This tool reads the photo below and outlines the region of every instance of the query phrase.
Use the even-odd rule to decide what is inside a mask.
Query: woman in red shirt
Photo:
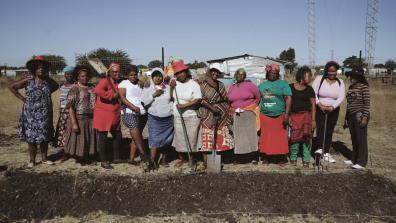
[[[96,99],[93,121],[93,128],[97,131],[98,139],[97,143],[102,167],[106,169],[113,169],[106,154],[106,141],[108,132],[112,133],[113,141],[113,163],[116,163],[120,161],[120,153],[119,153],[122,136],[120,122],[120,112],[119,94],[117,93],[118,87],[118,82],[120,78],[120,65],[112,62],[108,70],[108,77],[100,80],[95,89]]]

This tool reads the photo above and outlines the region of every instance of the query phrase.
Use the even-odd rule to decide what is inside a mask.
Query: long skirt
[[[173,140],[174,134],[174,119],[173,115],[168,117],[159,117],[148,114],[148,127],[149,137],[148,139],[150,148],[160,148],[171,144]]]
[[[59,118],[57,123],[53,145],[55,147],[63,148],[65,144],[65,133],[67,124],[68,116],[68,110],[65,108],[61,108],[60,111]]]
[[[180,116],[175,116],[174,119],[174,123],[175,133],[172,145],[176,150],[178,152],[188,152],[187,142],[188,143],[189,143],[191,147],[191,151],[194,152],[198,152],[198,148],[202,147],[201,146],[200,127],[200,120],[197,116],[183,117],[188,137],[188,140],[186,139],[183,128],[182,124],[182,120]]]
[[[79,128],[79,133],[75,133],[72,129],[72,125],[70,119],[69,119],[67,123],[67,128],[65,134],[65,145],[64,149],[65,153],[74,156],[81,157],[85,157],[89,155],[94,155],[96,152],[96,141],[95,132],[93,128],[92,129],[93,121],[92,116],[81,116],[77,115],[77,121]]]
[[[227,126],[218,127],[217,132],[216,147],[216,151],[223,151],[232,149],[234,144],[233,138]],[[215,128],[209,128],[201,124],[201,137],[202,145],[200,151],[213,151],[214,149],[214,132]]]
[[[259,143],[260,153],[263,153],[267,155],[281,155],[289,153],[288,143],[288,139],[287,130],[284,128],[282,123],[284,119],[284,114],[277,117],[271,117],[261,114],[260,113],[261,132],[260,139]]]
[[[312,113],[309,111],[303,111],[305,112],[291,113],[290,120],[292,125],[291,129],[291,133],[290,140],[293,143],[300,142],[308,139],[312,137]]]
[[[234,113],[233,118],[234,128],[233,133],[234,131],[234,139],[235,143],[234,154],[245,154],[253,152],[258,151],[258,141],[256,123],[256,114],[251,111],[245,111],[238,114]]]

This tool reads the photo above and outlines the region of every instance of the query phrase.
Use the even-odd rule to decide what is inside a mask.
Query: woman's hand
[[[291,126],[290,119],[289,121],[289,116],[287,115],[286,114],[282,123],[285,130],[287,127],[287,126]]]
[[[120,97],[118,92],[116,92],[113,97],[114,100],[119,99],[119,97]]]
[[[348,121],[346,119],[344,120],[343,129],[349,128]]]
[[[360,122],[360,127],[363,128],[367,126],[368,122],[368,118],[367,117],[363,117]]]
[[[136,106],[133,106],[131,109],[133,112],[141,114],[140,113],[140,108]]]
[[[156,97],[158,97],[164,93],[164,91],[160,89],[159,89],[155,91],[153,95],[154,99]]]
[[[317,127],[316,122],[315,120],[312,120],[312,127],[311,131],[314,132],[316,128]]]
[[[181,104],[177,104],[176,107],[178,110],[184,110],[186,108],[185,105]]]
[[[72,126],[72,131],[78,134],[80,131],[79,127],[77,123],[73,123]]]
[[[174,89],[176,85],[176,80],[175,79],[171,79],[170,84],[169,84],[171,89]]]
[[[325,106],[320,103],[318,103],[318,105],[321,111],[325,113],[327,111],[326,106]]]
[[[335,108],[332,106],[326,106],[327,110],[327,111],[331,112],[334,111]]]

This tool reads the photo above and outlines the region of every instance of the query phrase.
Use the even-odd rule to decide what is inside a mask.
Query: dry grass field
[[[38,165],[32,169],[27,169],[28,156],[25,144],[17,139],[16,128],[22,103],[11,94],[5,87],[8,80],[2,77],[0,83],[0,166],[8,169],[0,171],[0,222],[22,221],[65,222],[268,222],[363,222],[396,222],[396,113],[396,86],[370,82],[371,98],[371,117],[368,136],[370,155],[368,167],[366,171],[353,171],[342,163],[352,148],[349,131],[342,128],[346,102],[342,104],[340,117],[334,135],[334,152],[337,163],[330,165],[328,171],[318,172],[313,168],[303,169],[300,162],[297,167],[289,165],[282,167],[276,165],[234,164],[225,164],[222,175],[216,176],[209,176],[205,174],[191,176],[186,165],[176,169],[173,164],[168,168],[161,168],[154,173],[144,174],[140,167],[123,164],[114,165],[114,170],[110,171],[103,170],[96,164],[81,166],[70,159],[64,163],[51,166]],[[57,119],[58,92],[52,95],[54,106],[54,123]],[[291,191],[297,189],[302,193],[306,190],[312,192],[302,197]],[[50,197],[40,198],[39,194],[44,191]],[[216,185],[236,191],[216,189]],[[50,148],[50,154],[58,153],[56,149]],[[129,138],[127,130],[123,129],[124,137]],[[19,207],[18,211],[13,211],[8,207]],[[89,202],[98,204],[88,208]],[[237,202],[241,205],[233,206],[231,202]],[[71,200],[57,200],[66,198],[72,196]],[[207,191],[209,195],[202,194],[202,190]],[[35,207],[41,207],[48,211],[43,211]],[[175,201],[185,205],[180,207]],[[114,194],[109,197],[102,194]],[[25,184],[30,180],[31,186]],[[205,185],[197,186],[204,181]],[[107,208],[106,203],[113,205]],[[238,184],[245,187],[241,189]]]

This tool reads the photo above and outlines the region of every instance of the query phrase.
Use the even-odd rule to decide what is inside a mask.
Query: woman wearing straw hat
[[[64,83],[60,85],[59,92],[59,99],[60,103],[59,114],[59,118],[56,127],[55,136],[53,146],[56,147],[61,148],[63,152],[65,138],[65,134],[66,126],[68,118],[68,110],[64,107],[66,107],[67,97],[68,93],[73,86],[73,73],[74,67],[70,66],[66,66],[63,70],[65,81]],[[61,162],[65,161],[66,158],[63,153],[63,155],[61,159]]]
[[[53,163],[47,159],[48,143],[52,141],[54,136],[53,119],[53,112],[51,94],[58,89],[59,85],[52,79],[48,75],[50,63],[41,56],[35,56],[25,64],[31,75],[27,77],[10,84],[9,88],[13,94],[23,102],[23,105],[18,127],[18,135],[28,144],[30,159],[27,167],[33,167],[36,163],[37,146],[40,146],[42,158],[42,163],[52,165]],[[23,88],[25,89],[25,97],[18,91]]]
[[[206,75],[206,79],[200,83],[202,96],[201,106],[199,109],[199,115],[201,119],[201,137],[202,145],[200,151],[206,152],[215,151],[224,151],[232,149],[234,145],[233,137],[231,133],[232,129],[230,129],[232,121],[230,113],[230,106],[228,101],[226,88],[223,83],[217,80],[222,72],[220,66],[211,66]],[[204,152],[204,161],[206,165],[207,156]],[[213,143],[215,139],[217,143]]]
[[[110,160],[106,154],[106,141],[108,132],[112,133],[113,139],[112,147],[113,149],[113,162],[120,162],[120,153],[119,153],[122,137],[120,122],[120,116],[121,114],[118,90],[118,83],[120,79],[120,72],[121,66],[116,63],[111,63],[108,70],[108,77],[101,79],[97,85],[94,91],[96,95],[96,100],[93,119],[93,127],[97,132],[97,141],[101,164],[101,168],[110,169],[114,168],[110,164]]]
[[[200,126],[200,120],[197,115],[197,110],[201,102],[202,97],[200,87],[198,83],[191,79],[191,77],[188,66],[184,64],[183,60],[180,60],[173,63],[172,66],[176,80],[173,79],[170,84],[173,98],[175,96],[175,101],[173,109],[175,134],[172,145],[175,147],[177,152],[179,152],[179,158],[176,162],[176,166],[179,167],[183,164],[184,160],[183,153],[190,152],[198,152],[198,148],[200,147],[200,136],[199,132]],[[182,126],[185,125],[185,128]]]
[[[357,67],[353,67],[351,71],[346,73],[346,76],[349,76],[351,84],[348,90],[347,95],[347,107],[346,118],[345,122],[344,127],[349,127],[353,148],[353,155],[351,160],[344,161],[346,165],[350,165],[354,169],[364,169],[366,166],[368,158],[367,131],[367,128],[370,115],[370,95],[369,86],[367,81],[364,75],[364,71],[362,67],[358,66]]]
[[[259,88],[261,95],[260,112],[261,112],[260,116],[261,132],[259,145],[260,151],[264,156],[263,164],[267,164],[272,160],[282,166],[286,164],[287,160],[286,156],[289,152],[288,143],[287,127],[289,124],[289,117],[291,106],[291,98],[292,92],[287,82],[280,79],[279,71],[280,71],[279,65],[275,64],[268,64],[266,67],[266,81],[260,84],[258,88]]]
[[[93,120],[93,110],[95,103],[95,95],[93,91],[93,87],[89,85],[89,81],[91,74],[89,66],[77,65],[73,72],[73,79],[78,81],[77,82],[68,93],[67,98],[66,109],[68,109],[69,117],[65,134],[65,154],[72,156],[83,165],[91,161],[96,153],[96,137],[94,129],[92,128]]]

